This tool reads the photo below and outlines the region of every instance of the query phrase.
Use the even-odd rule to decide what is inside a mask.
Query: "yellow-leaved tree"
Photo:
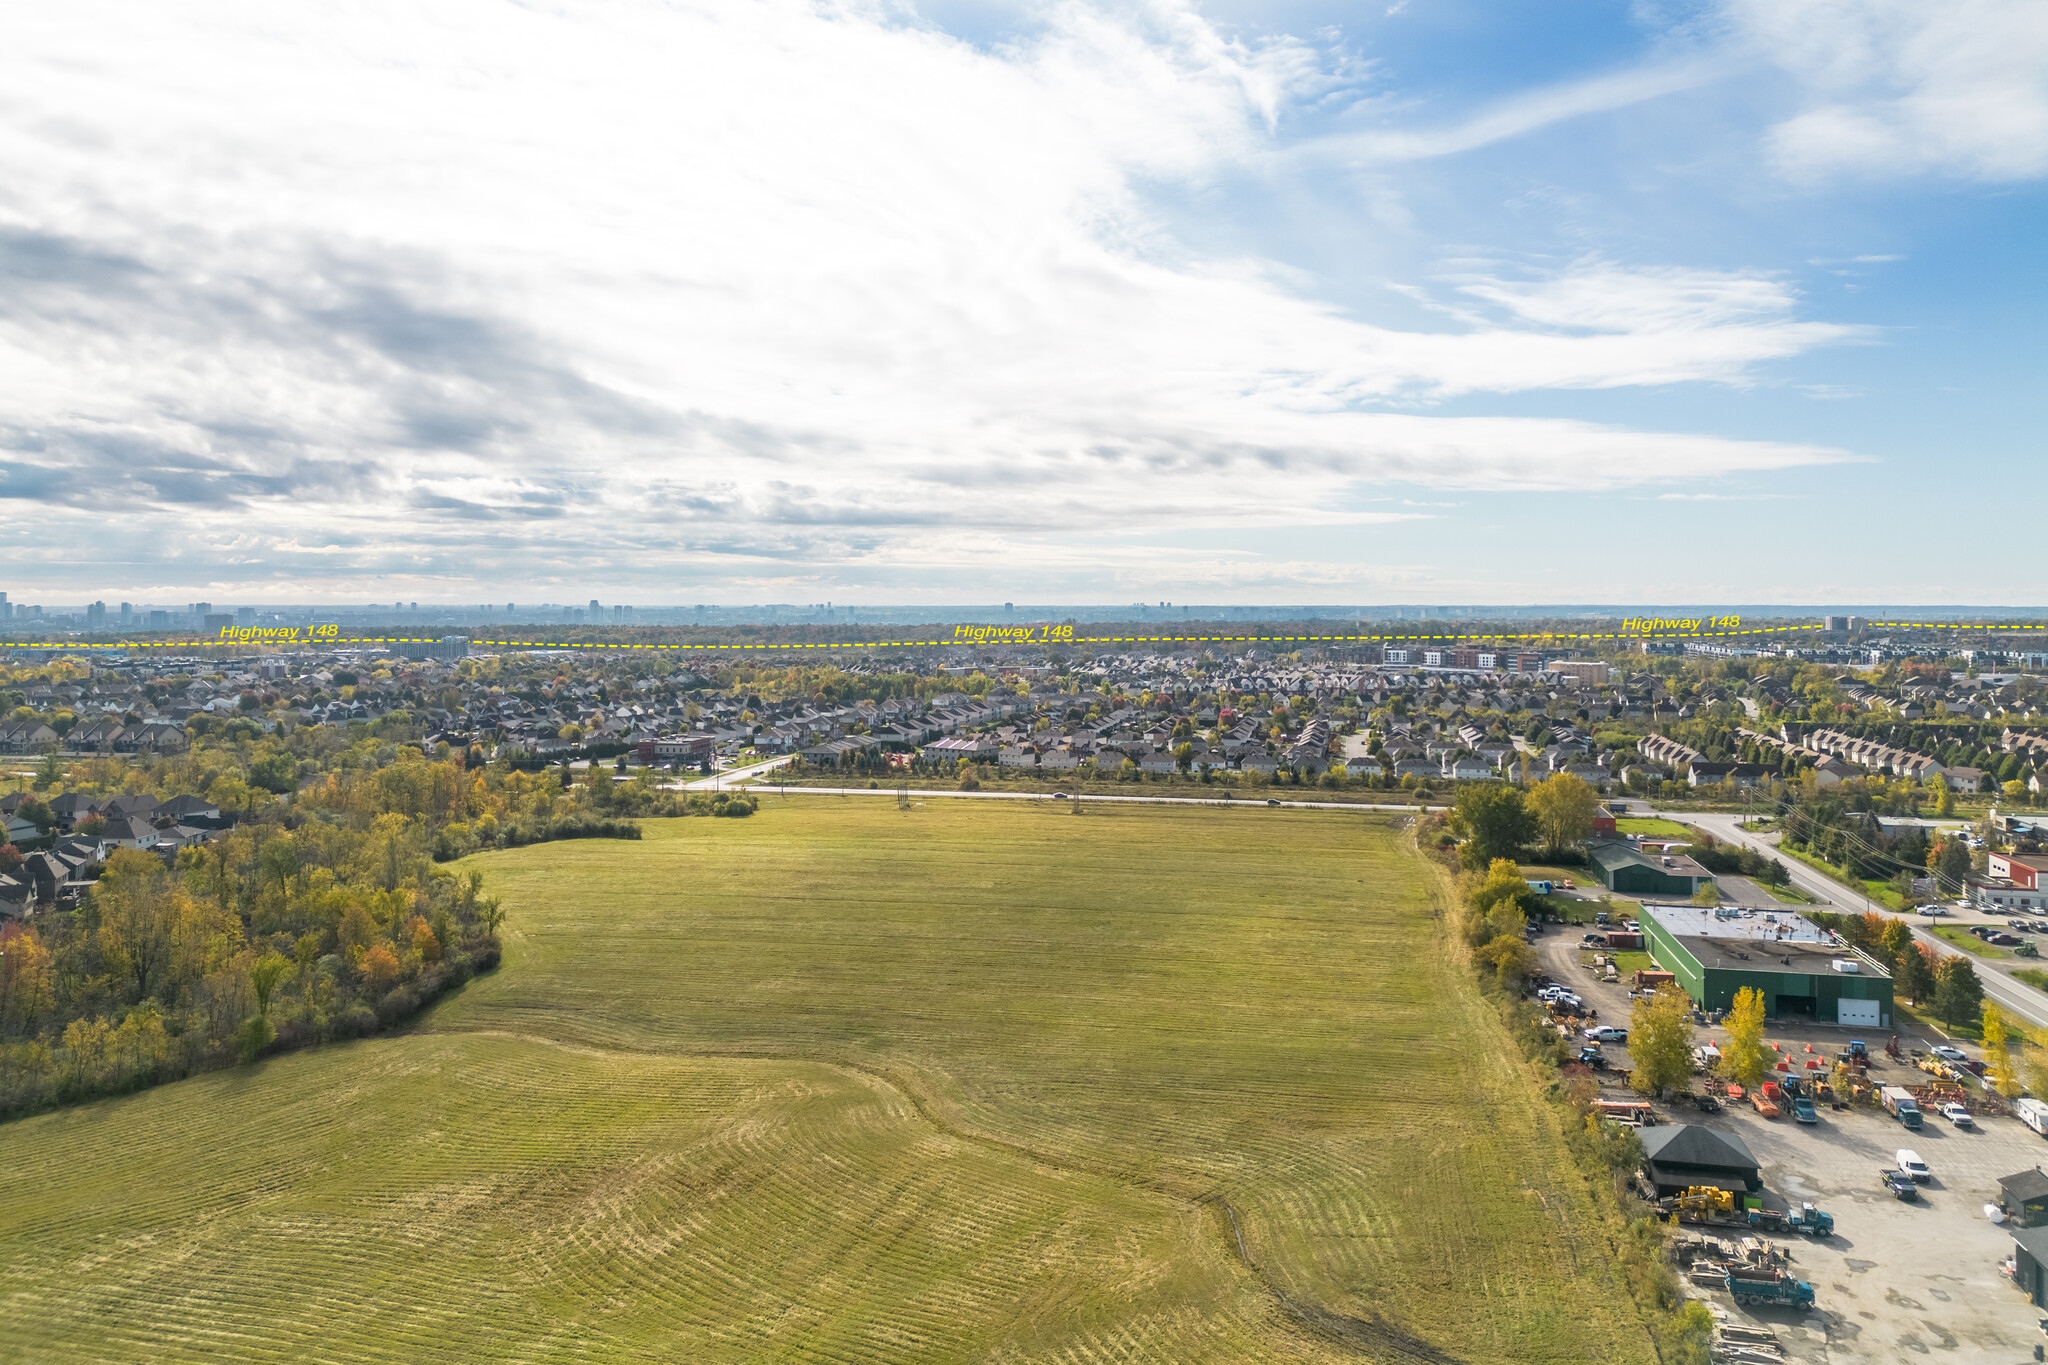
[[[1753,1087],[1761,1082],[1771,1065],[1770,1051],[1765,1042],[1765,1006],[1763,994],[1757,989],[1745,988],[1738,991],[1724,1022],[1728,1035],[1727,1046],[1722,1050],[1721,1071],[1729,1078],[1745,1086]]]

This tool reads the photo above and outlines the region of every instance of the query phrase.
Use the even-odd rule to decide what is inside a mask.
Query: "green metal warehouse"
[[[1660,967],[1673,973],[1681,986],[1701,1009],[1727,1011],[1739,989],[1761,990],[1770,1018],[1806,1018],[1853,1027],[1891,1028],[1893,1008],[1891,975],[1875,961],[1790,912],[1644,905],[1641,916],[1647,950]]]
[[[1626,841],[1603,840],[1590,843],[1587,852],[1607,889],[1618,894],[1691,897],[1703,886],[1713,883],[1713,874],[1690,857],[1677,854],[1647,854]]]

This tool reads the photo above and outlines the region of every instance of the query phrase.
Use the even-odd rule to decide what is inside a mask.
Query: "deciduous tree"
[[[1744,1085],[1753,1087],[1760,1082],[1771,1065],[1770,1052],[1765,1043],[1765,1002],[1762,992],[1751,988],[1743,988],[1737,992],[1724,1024],[1728,1034],[1728,1042],[1722,1053],[1721,1068],[1728,1077]]]
[[[1599,808],[1598,795],[1590,784],[1573,774],[1559,773],[1534,786],[1528,797],[1528,808],[1551,854],[1561,854],[1590,837]]]
[[[1667,984],[1647,998],[1639,998],[1632,1009],[1628,1041],[1629,1055],[1634,1065],[1630,1084],[1642,1094],[1653,1095],[1689,1087],[1692,1068],[1692,1039],[1691,1002],[1684,992]]]
[[[2010,1048],[2007,1022],[2001,1009],[1993,1002],[1982,1006],[1982,1038],[1992,1084],[2001,1096],[2009,1100],[2018,1097],[2023,1088]]]
[[[1473,782],[1460,791],[1453,814],[1454,823],[1467,839],[1460,858],[1474,870],[1500,859],[1513,860],[1534,833],[1534,823],[1518,790],[1501,784]]]

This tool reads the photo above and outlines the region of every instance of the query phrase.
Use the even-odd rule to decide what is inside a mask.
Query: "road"
[[[1916,940],[1940,954],[1972,957],[1987,995],[2007,1011],[2035,1026],[2048,1027],[2048,999],[2023,983],[2008,979],[1996,961],[1973,956],[1938,938],[1916,924],[1911,927]],[[1823,874],[1791,858],[1783,858],[1793,883],[1820,902],[1823,908],[1842,913],[1860,914],[1869,909],[1883,909]],[[1775,844],[1740,828],[1738,815],[1683,812],[1660,812],[1661,817],[1690,824],[1711,833],[1718,841],[1746,845],[1774,858],[1779,855]]]
[[[1269,804],[1266,798],[1211,798],[1085,794],[1083,804],[1108,803],[1157,804],[1179,804],[1218,807],[1263,809]],[[1313,809],[1403,813],[1412,815],[1423,809],[1434,811],[1449,809],[1441,806],[1420,807],[1410,804],[1383,804],[1273,799],[1273,804],[1283,809]],[[1065,799],[1038,792],[963,791],[956,789],[909,789],[907,793],[911,797],[977,799],[1046,802]],[[892,798],[905,789],[894,786],[847,788],[803,786],[774,788],[779,794],[792,795],[820,794]],[[701,783],[691,785],[693,790],[708,786]],[[758,769],[747,769],[750,778]]]
[[[793,761],[796,755],[786,755],[737,769],[731,769],[718,772],[711,776],[684,783],[665,784],[664,790],[709,791],[721,789],[736,783],[756,778]]]

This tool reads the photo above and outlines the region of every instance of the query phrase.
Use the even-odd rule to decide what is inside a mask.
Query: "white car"
[[[1961,1049],[1949,1044],[1934,1045],[1930,1050],[1932,1055],[1945,1061],[1956,1063],[1961,1063],[1967,1061],[1967,1056]]]
[[[1925,1183],[1932,1178],[1931,1170],[1913,1149],[1898,1149],[1895,1153],[1895,1164],[1897,1169],[1909,1177],[1916,1183]]]
[[[1959,1129],[1971,1129],[1975,1126],[1969,1111],[1960,1103],[1950,1102],[1941,1107],[1941,1115]]]

